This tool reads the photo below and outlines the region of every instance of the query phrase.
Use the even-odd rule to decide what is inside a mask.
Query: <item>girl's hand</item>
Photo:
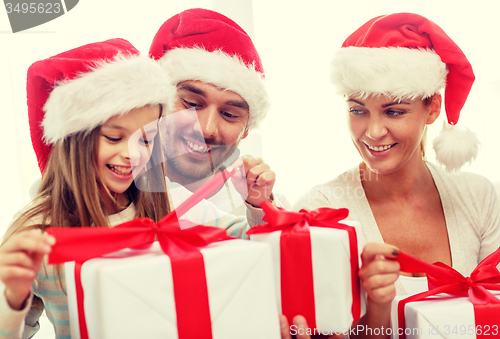
[[[26,299],[30,294],[32,285],[40,269],[45,254],[49,253],[55,242],[55,238],[51,235],[26,231],[12,235],[0,248],[0,279],[5,286],[5,294],[8,302],[11,307],[16,310],[22,309]]]

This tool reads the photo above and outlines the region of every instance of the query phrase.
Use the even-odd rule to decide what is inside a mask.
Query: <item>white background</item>
[[[146,55],[153,36],[164,21],[179,11],[194,7],[215,9],[231,17],[251,34],[263,61],[271,103],[271,110],[258,131],[254,131],[246,141],[241,144],[242,151],[253,153],[264,158],[277,173],[276,190],[284,194],[291,203],[308,188],[332,178],[358,163],[360,159],[347,134],[344,104],[329,82],[329,63],[334,52],[348,35],[365,22],[375,16],[392,12],[410,11],[423,15],[436,22],[448,33],[463,50],[472,64],[477,78],[459,122],[459,126],[467,126],[478,134],[483,144],[479,157],[473,165],[464,169],[482,174],[493,181],[499,180],[497,172],[498,118],[500,111],[497,101],[500,94],[500,66],[498,57],[500,50],[500,30],[496,22],[500,7],[495,0],[466,1],[462,0],[432,0],[410,1],[390,0],[345,2],[321,0],[296,1],[262,0],[205,0],[161,1],[145,0],[134,2],[111,0],[81,0],[75,8],[63,16],[40,26],[13,35],[5,11],[0,10],[0,108],[3,130],[1,134],[2,159],[1,172],[3,196],[0,217],[0,235],[7,226],[14,212],[29,201],[28,190],[32,182],[40,176],[29,136],[26,102],[26,72],[30,64],[36,61],[84,44],[119,37],[127,39]],[[440,131],[443,116],[430,128],[428,140],[432,139]],[[428,158],[432,161],[435,153],[428,149]]]
[[[344,104],[329,82],[329,63],[334,52],[348,35],[366,21],[378,15],[405,11],[414,12],[425,16],[439,24],[463,50],[472,64],[477,78],[458,124],[469,127],[478,134],[483,144],[480,155],[473,165],[464,169],[484,175],[494,182],[499,181],[498,162],[500,98],[500,29],[497,22],[500,7],[497,0],[421,0],[417,1],[385,0],[342,1],[325,0],[289,1],[279,0],[199,0],[165,1],[81,0],[76,7],[63,16],[40,26],[13,35],[11,31],[7,15],[0,7],[0,110],[2,131],[0,135],[1,155],[0,175],[2,179],[0,213],[0,236],[4,232],[14,213],[29,201],[28,190],[33,181],[40,176],[30,142],[26,103],[26,72],[30,64],[36,61],[84,44],[119,37],[127,39],[146,55],[154,34],[164,21],[179,11],[194,7],[201,7],[218,10],[232,18],[251,34],[263,61],[272,105],[267,119],[241,146],[243,152],[251,152],[263,157],[277,173],[276,190],[285,194],[291,203],[308,188],[332,178],[358,163],[360,159],[347,134]],[[429,141],[439,132],[442,121],[442,117],[429,131]],[[434,157],[433,151],[428,150],[428,159],[432,161]]]

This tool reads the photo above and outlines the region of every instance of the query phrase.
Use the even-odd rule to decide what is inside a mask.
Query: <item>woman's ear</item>
[[[439,93],[433,95],[432,100],[428,108],[429,110],[429,114],[427,119],[426,124],[430,125],[431,124],[439,117],[441,110],[442,101],[442,97]]]

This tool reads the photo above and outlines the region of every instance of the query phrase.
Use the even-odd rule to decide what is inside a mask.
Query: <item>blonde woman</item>
[[[366,245],[361,257],[363,263],[359,273],[363,287],[367,294],[367,310],[349,337],[389,338],[391,303],[396,294],[413,294],[427,289],[425,274],[410,275],[399,271],[399,264],[395,260],[400,250],[430,263],[440,261],[455,268],[464,275],[468,275],[480,261],[500,246],[500,222],[496,192],[491,183],[481,176],[457,171],[452,174],[425,160],[424,146],[426,126],[434,123],[440,114],[443,98],[441,91],[445,87],[444,102],[448,124],[434,144],[438,160],[446,165],[449,170],[456,170],[475,157],[478,146],[475,137],[455,126],[474,80],[472,68],[462,51],[441,28],[431,21],[419,15],[410,13],[396,13],[371,19],[348,37],[332,62],[331,79],[345,99],[347,107],[348,127],[352,141],[362,158],[362,163],[329,182],[315,187],[295,203],[295,208],[314,209],[320,207],[349,208],[349,217],[362,223],[361,238]],[[306,326],[303,318],[297,317],[301,327]]]

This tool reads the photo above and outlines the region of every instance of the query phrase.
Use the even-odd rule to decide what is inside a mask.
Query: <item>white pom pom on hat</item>
[[[424,17],[413,13],[397,13],[380,16],[372,19],[359,28],[347,38],[331,63],[331,80],[341,94],[366,96],[373,95],[388,95],[401,99],[426,98],[438,93],[444,88],[445,111],[448,123],[433,144],[437,161],[445,166],[448,171],[458,170],[465,164],[474,160],[478,153],[479,142],[476,136],[470,130],[457,127],[461,109],[465,103],[475,78],[470,64],[462,51],[438,25]]]
[[[442,131],[440,133],[433,141],[433,147],[436,153],[436,159],[440,164],[445,164],[447,171],[459,170],[464,164],[472,162],[476,157],[479,149],[480,143],[475,133],[466,128],[451,125],[444,122]]]

